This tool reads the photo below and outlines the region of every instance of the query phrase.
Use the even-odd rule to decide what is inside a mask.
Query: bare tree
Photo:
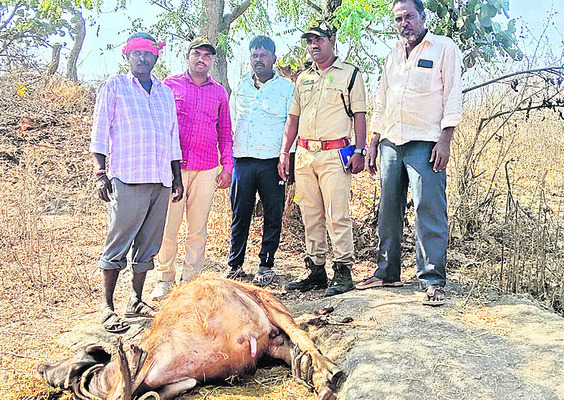
[[[46,76],[53,76],[56,72],[59,66],[60,58],[61,44],[59,43],[54,43],[52,46],[52,54],[51,61],[47,66],[45,73]]]
[[[73,46],[70,53],[68,57],[67,67],[67,71],[66,75],[68,79],[77,80],[77,66],[78,58],[84,42],[86,33],[86,25],[80,9],[74,9],[73,7],[72,12],[73,16],[71,21],[72,25],[71,36],[74,40]]]

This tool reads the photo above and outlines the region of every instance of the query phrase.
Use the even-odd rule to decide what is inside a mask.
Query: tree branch
[[[323,14],[323,12],[322,8],[318,6],[318,5],[314,3],[310,0],[305,0],[305,3],[315,10],[316,11],[321,14]]]
[[[511,77],[526,74],[538,72],[554,72],[558,70],[564,70],[564,67],[547,67],[517,72],[502,76],[486,82],[480,84],[463,90],[462,93],[464,94],[471,91],[488,85]]]
[[[1,26],[0,24],[0,30],[1,30],[5,29],[10,22],[14,16],[16,12],[23,4],[24,3],[17,3],[9,16],[6,20]]]
[[[229,27],[232,23],[248,9],[251,4],[251,0],[245,0],[244,2],[239,5],[230,13],[225,15],[224,19],[225,27]]]

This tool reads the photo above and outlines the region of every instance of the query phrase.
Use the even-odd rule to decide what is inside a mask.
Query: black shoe
[[[340,262],[334,262],[333,266],[334,272],[334,276],[329,287],[325,290],[325,296],[327,297],[348,292],[354,288],[354,284],[351,277],[350,266],[344,263]]]
[[[310,270],[307,276],[292,282],[288,283],[285,287],[287,291],[292,291],[299,290],[300,292],[304,292],[309,291],[315,289],[324,289],[328,287],[328,282],[327,275],[325,269],[325,264],[319,265],[315,265],[310,257],[306,257],[305,261],[306,267]]]

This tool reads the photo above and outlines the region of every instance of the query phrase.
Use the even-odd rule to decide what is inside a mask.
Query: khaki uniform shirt
[[[405,42],[401,39],[387,57],[376,97],[375,107],[370,126],[370,131],[380,133],[380,140],[386,139],[399,146],[410,141],[427,141],[438,142],[443,128],[456,127],[462,120],[461,62],[459,51],[456,45],[450,38],[432,34],[428,32],[420,43],[411,52],[408,59],[406,55]]]
[[[315,64],[300,74],[297,80],[293,99],[288,113],[299,117],[298,136],[303,139],[316,140],[333,140],[352,137],[353,131],[353,119],[347,115],[341,96],[342,93],[348,106],[349,102],[353,113],[366,112],[366,100],[364,83],[360,72],[357,73],[355,81],[349,97],[347,89],[355,67],[337,58],[330,67],[322,71],[318,70]]]

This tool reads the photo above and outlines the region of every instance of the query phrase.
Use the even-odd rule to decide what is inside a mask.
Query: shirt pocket
[[[411,70],[410,77],[410,86],[414,91],[419,92],[425,92],[430,91],[435,68],[428,68],[416,67]]]
[[[328,104],[335,105],[343,105],[343,98],[345,98],[348,106],[348,100],[346,95],[346,87],[332,84],[326,87],[322,96],[322,101]]]
[[[300,106],[302,109],[309,104],[312,100],[314,95],[314,91],[313,84],[308,84],[310,85],[301,85],[299,90],[300,100]]]
[[[176,110],[178,116],[186,116],[188,113],[188,109],[187,100],[182,96],[176,96],[174,97]]]

